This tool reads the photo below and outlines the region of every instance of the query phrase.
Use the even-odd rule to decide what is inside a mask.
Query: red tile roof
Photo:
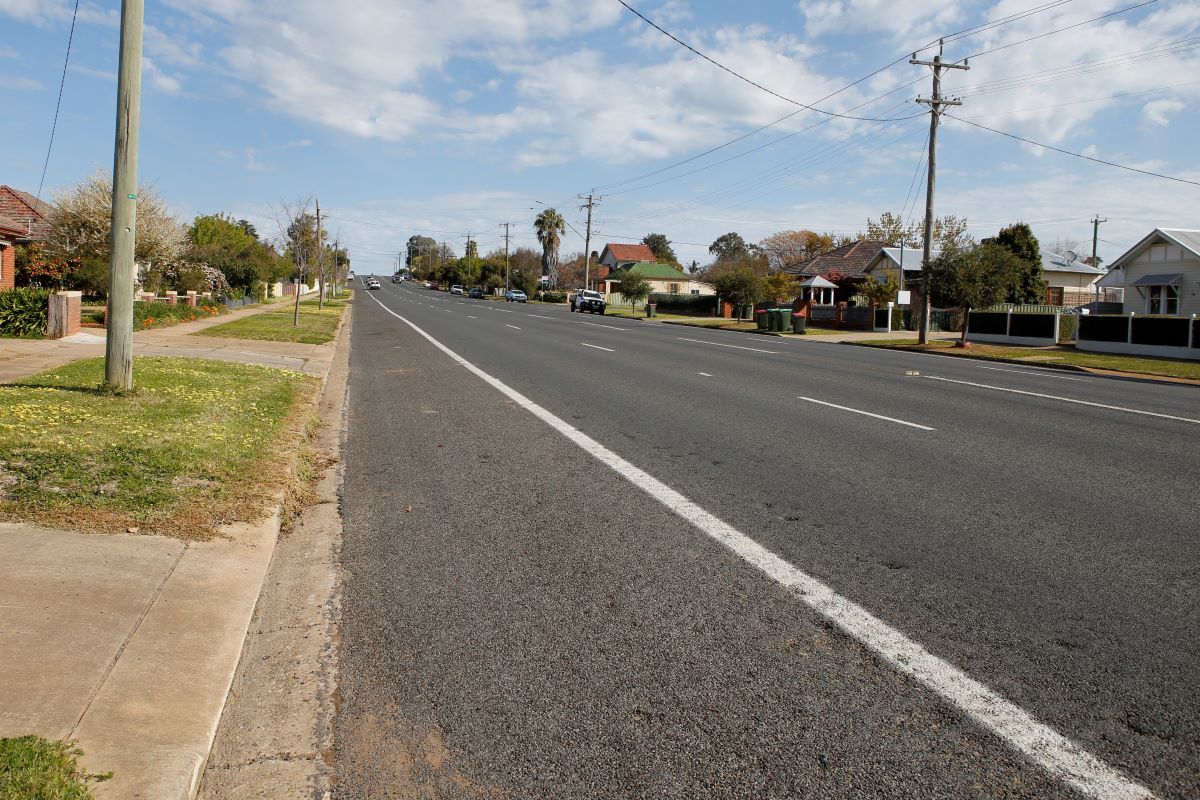
[[[816,275],[824,276],[836,271],[850,278],[861,277],[865,268],[886,244],[882,241],[872,240],[859,240],[837,248],[829,252],[796,264],[785,269],[787,273],[809,277]]]
[[[23,230],[27,231],[31,227],[35,235],[44,234],[47,224],[47,218],[52,208],[49,204],[26,192],[4,185],[0,185],[0,215],[19,222]]]
[[[656,256],[649,246],[642,244],[614,244],[610,243],[604,247],[613,257],[617,262],[640,261],[656,261]]]

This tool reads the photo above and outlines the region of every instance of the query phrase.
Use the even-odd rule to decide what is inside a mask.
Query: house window
[[[698,289],[691,289],[690,292],[691,295],[698,295],[700,294],[700,290]]]
[[[669,286],[669,294],[680,294],[680,284],[676,283],[670,283]]]
[[[1147,314],[1153,314],[1174,315],[1178,313],[1178,287],[1170,285],[1148,287],[1147,306]]]

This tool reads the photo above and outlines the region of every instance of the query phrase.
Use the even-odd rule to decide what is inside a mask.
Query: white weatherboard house
[[[1113,262],[1110,271],[1098,282],[1101,287],[1123,287],[1125,291],[1123,311],[1127,313],[1159,315],[1184,315],[1200,314],[1200,230],[1157,228]]]

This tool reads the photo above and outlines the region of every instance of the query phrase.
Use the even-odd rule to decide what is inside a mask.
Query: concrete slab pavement
[[[261,522],[230,526],[211,542],[184,542],[161,536],[106,535],[50,530],[22,524],[0,524],[0,646],[5,668],[0,671],[0,736],[38,735],[76,740],[85,753],[80,762],[90,772],[114,771],[114,779],[92,788],[98,798],[194,798],[222,714],[262,585],[272,560],[279,527],[278,511]],[[347,338],[348,307],[336,341],[320,346],[189,336],[198,329],[229,320],[230,316],[135,335],[136,354],[213,358],[290,367],[327,379],[337,346]],[[38,342],[0,345],[0,380],[13,380],[78,359],[103,355],[103,346],[80,341],[56,343]]]

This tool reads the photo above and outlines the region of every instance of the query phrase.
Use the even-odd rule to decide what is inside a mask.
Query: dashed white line
[[[713,375],[709,373],[703,372],[697,372],[697,374],[702,376],[709,377],[713,377]]]
[[[1054,400],[1069,403],[1133,414],[1153,417],[1195,424],[1200,424],[1200,419],[1196,419],[1105,404],[1065,397],[1029,391],[933,376],[924,376],[929,379],[1016,394]]]
[[[609,325],[581,320],[574,320],[578,324],[589,325],[591,326],[600,327],[612,330],[625,331],[629,329],[622,327],[613,325]]]
[[[557,318],[548,316],[530,313],[525,314],[531,317],[535,317],[543,319],[553,320],[557,320]]]
[[[472,315],[468,315],[466,316],[470,319],[476,319],[478,318]]]
[[[583,346],[608,352],[615,352],[615,350],[608,348],[590,344],[589,343],[581,342],[580,344]]]
[[[678,340],[697,343],[756,352],[770,354],[778,354],[778,352],[749,347],[719,343],[682,337],[676,337]]]
[[[1086,379],[1055,374],[1044,371],[1010,369],[979,365],[981,369],[1013,373],[1026,374],[1049,378],[1072,381],[1085,382],[1090,382]]]
[[[929,688],[1059,780],[1098,800],[1154,800],[1156,795],[950,663],[930,653],[922,645],[762,545],[494,377],[467,361],[419,327],[376,299],[377,304],[455,361],[692,525],[742,558],[745,562],[792,592],[795,597],[887,661],[893,668]]]
[[[934,431],[937,429],[934,428],[862,410],[831,403],[803,396],[797,398],[798,399],[817,404],[878,419],[927,431]]]
[[[517,330],[521,330],[522,329],[517,326],[509,324],[506,324],[506,327],[512,328]]]

